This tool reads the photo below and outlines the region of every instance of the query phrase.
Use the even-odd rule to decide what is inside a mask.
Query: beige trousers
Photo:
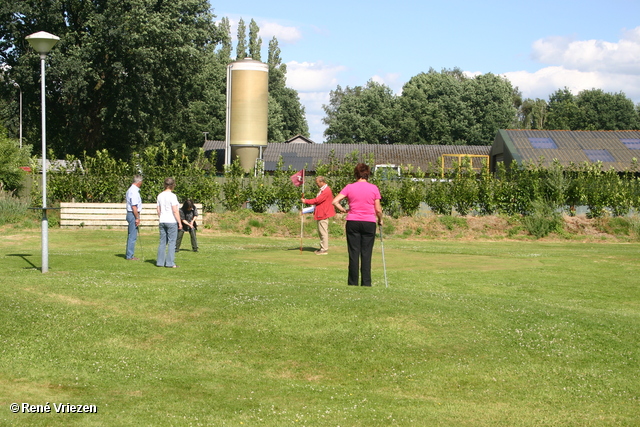
[[[322,220],[317,221],[318,232],[320,239],[320,250],[324,251],[328,251],[328,233],[329,219]]]

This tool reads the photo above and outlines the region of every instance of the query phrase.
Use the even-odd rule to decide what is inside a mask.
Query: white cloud
[[[503,74],[514,86],[518,86],[525,98],[539,98],[546,99],[554,92],[565,87],[569,88],[572,93],[576,94],[583,90],[598,89],[611,93],[624,92],[626,96],[636,102],[640,102],[640,76],[598,72],[587,72],[569,69],[559,66],[545,67],[533,73],[524,71],[508,72]]]
[[[622,38],[616,43],[599,40],[576,40],[565,37],[550,37],[538,40],[532,44],[532,58],[544,64],[551,65],[535,72],[519,71],[503,73],[514,86],[518,86],[525,97],[547,99],[549,95],[558,89],[567,87],[575,94],[581,91],[596,88],[613,93],[622,92],[636,103],[640,101],[640,27],[623,32]]]
[[[311,107],[309,111],[322,111],[322,104],[328,104],[330,97],[329,92],[323,92],[300,92],[299,96],[302,102],[303,101],[305,105],[309,105]]]
[[[274,22],[263,21],[257,22],[260,29],[260,35],[266,44],[275,36],[280,43],[294,43],[302,39],[302,33],[298,28],[291,26],[284,26]]]
[[[321,92],[299,92],[299,97],[302,104],[305,108],[305,115],[308,123],[311,139],[317,143],[323,142],[324,138],[323,133],[325,129],[325,125],[321,122],[325,115],[322,106],[329,103],[329,91],[323,91]]]
[[[625,30],[624,33],[624,37],[622,37],[626,40],[633,41],[637,43],[640,43],[640,27],[636,27],[635,29],[629,30]]]
[[[259,35],[263,41],[263,45],[268,45],[269,41],[275,36],[278,40],[279,43],[295,43],[303,38],[302,32],[299,28],[292,26],[287,26],[271,21],[263,19],[255,19],[256,22],[260,30]],[[230,29],[232,40],[236,43],[237,37],[238,25],[241,17],[229,17]],[[249,32],[249,26],[252,18],[242,18],[246,27],[246,35],[248,38]]]
[[[321,61],[315,62],[300,62],[292,61],[287,63],[287,86],[297,90],[302,104],[305,108],[305,114],[309,126],[310,136],[314,142],[319,143],[324,140],[323,132],[326,128],[321,119],[325,116],[322,105],[329,103],[330,95],[330,91],[335,89],[339,82],[338,75],[345,71],[346,67],[338,65],[329,65],[325,64]]]
[[[533,43],[531,56],[535,61],[548,64],[562,63],[564,52],[568,51],[569,45],[574,41],[567,37],[553,36],[537,40]]]
[[[552,65],[561,65],[567,68],[586,72],[597,71],[621,74],[640,74],[640,27],[623,33],[623,38],[616,43],[599,40],[573,40],[562,37],[553,37],[537,40],[533,45],[532,57],[539,62]]]
[[[555,66],[543,68],[533,73],[524,71],[508,72],[503,74],[513,85],[518,87],[522,92],[524,97],[531,98],[539,98],[546,99],[552,93],[558,89],[568,87],[573,93],[577,93],[582,90],[589,89],[600,86],[599,76],[594,72],[587,73],[575,70],[570,70],[563,67]]]
[[[304,62],[300,63],[295,61],[287,62],[287,86],[291,87],[299,92],[316,92],[333,90],[338,84],[338,80],[337,75],[347,69],[343,66],[337,66],[327,65],[320,61],[316,62]]]
[[[383,76],[375,75],[370,79],[377,83],[385,85],[392,89],[395,94],[399,95],[405,82],[401,80],[401,73],[387,73]]]

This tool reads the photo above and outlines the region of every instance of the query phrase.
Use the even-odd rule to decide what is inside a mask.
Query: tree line
[[[491,145],[498,129],[595,130],[623,130],[640,129],[640,103],[637,107],[622,93],[606,93],[599,89],[585,90],[574,96],[566,87],[551,94],[548,101],[540,99],[523,99],[521,92],[505,78],[490,73],[469,77],[457,68],[438,72],[432,69],[413,77],[403,86],[401,94],[397,95],[386,85],[369,80],[366,85],[343,88],[339,86],[331,92],[329,104],[324,106],[327,142],[338,143],[458,145]]]
[[[257,23],[252,19],[248,26],[241,18],[237,31],[237,43],[233,54],[230,20],[226,17],[216,21],[208,0],[133,0],[124,2],[69,0],[5,0],[0,5],[0,119],[11,138],[18,135],[18,90],[23,91],[24,141],[38,147],[40,124],[39,58],[24,39],[27,35],[42,30],[58,35],[62,39],[47,57],[47,139],[54,156],[93,154],[103,150],[125,160],[134,153],[163,143],[172,148],[186,146],[192,153],[201,146],[205,131],[210,139],[225,139],[226,69],[231,61],[250,57],[261,61],[262,41]],[[551,94],[549,100],[527,99],[507,79],[490,73],[470,77],[456,67],[438,72],[433,69],[410,78],[398,96],[386,85],[370,81],[363,86],[336,88],[325,106],[326,141],[333,143],[491,145],[498,129],[515,128],[527,129],[616,130],[640,128],[640,109],[622,93],[606,93],[598,89],[586,90],[574,96],[566,87]],[[273,37],[268,44],[266,62],[269,66],[268,137],[269,142],[281,142],[298,134],[309,136],[308,124],[297,91],[286,86],[286,69],[277,39]]]
[[[640,104],[634,107],[633,101],[626,97],[624,93],[607,93],[600,89],[585,90],[575,95],[567,88],[557,90],[550,95],[548,101],[537,98],[518,100],[518,113],[516,126],[521,129],[576,130],[633,130],[640,129]]]
[[[0,5],[0,122],[17,137],[19,111],[18,88],[22,90],[23,104],[24,141],[37,147],[40,137],[40,76],[39,57],[24,39],[27,35],[44,30],[60,37],[60,41],[47,57],[46,80],[47,96],[47,142],[59,159],[69,154],[95,153],[105,149],[121,158],[126,158],[134,152],[163,142],[172,147],[200,148],[206,131],[209,139],[225,140],[226,70],[230,62],[250,56],[261,61],[261,41],[257,24],[252,19],[248,30],[242,19],[238,26],[236,53],[232,54],[231,26],[227,17],[216,22],[208,0],[135,0],[119,2],[104,0],[91,1],[75,0],[5,0]],[[304,112],[296,91],[286,87],[286,65],[282,63],[278,40],[274,37],[268,45],[269,85],[269,141],[280,142],[298,134],[309,135]]]

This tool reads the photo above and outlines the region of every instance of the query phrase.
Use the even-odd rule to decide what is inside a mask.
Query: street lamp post
[[[41,71],[41,100],[42,122],[41,126],[42,130],[42,231],[42,273],[48,272],[48,232],[47,203],[46,152],[46,130],[45,91],[45,60],[47,55],[59,40],[57,36],[42,31],[27,36],[26,39],[34,50],[40,55]]]
[[[14,87],[18,88],[19,92],[19,145],[21,149],[22,147],[22,128],[23,130],[22,123],[22,90],[20,86],[17,82],[14,82]]]

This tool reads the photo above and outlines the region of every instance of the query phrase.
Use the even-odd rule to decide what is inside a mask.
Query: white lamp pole
[[[42,122],[41,126],[42,130],[42,210],[43,214],[42,219],[42,273],[48,272],[48,230],[47,205],[46,150],[46,130],[45,91],[45,60],[47,55],[59,40],[57,36],[42,31],[27,36],[26,39],[34,50],[39,53],[41,66],[41,100]]]
[[[14,86],[15,87],[19,89],[19,145],[21,149],[22,147],[22,128],[23,130],[22,123],[22,90],[20,86],[17,82],[13,82]]]

